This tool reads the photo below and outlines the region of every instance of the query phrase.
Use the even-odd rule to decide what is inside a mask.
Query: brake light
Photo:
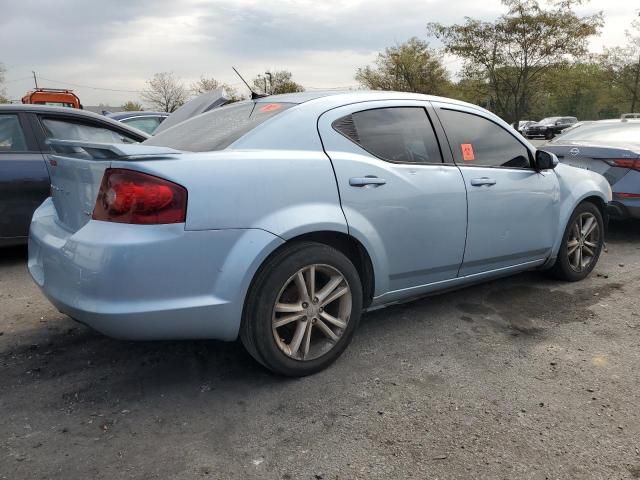
[[[607,159],[605,162],[613,166],[624,168],[627,168],[640,171],[640,159],[615,159],[611,160]]]
[[[614,192],[613,195],[614,197],[619,198],[640,198],[640,193],[634,193],[618,192]]]
[[[179,185],[152,175],[136,171],[124,169],[107,169],[104,174],[92,216],[94,220],[134,224],[158,224],[181,223],[186,220],[187,192],[185,188]]]

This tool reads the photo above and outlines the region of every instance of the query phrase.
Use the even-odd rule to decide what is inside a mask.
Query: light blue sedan
[[[553,154],[535,150],[523,137],[495,115],[476,106],[454,100],[406,93],[360,91],[282,95],[240,102],[202,114],[172,127],[140,145],[117,145],[54,141],[59,154],[48,157],[52,194],[33,216],[29,245],[29,269],[34,280],[58,310],[105,334],[126,339],[241,339],[251,355],[272,371],[289,376],[308,375],[329,366],[350,343],[363,311],[415,297],[533,269],[550,269],[556,276],[572,281],[583,279],[594,269],[603,245],[606,207],[612,191],[602,175],[559,164]]]

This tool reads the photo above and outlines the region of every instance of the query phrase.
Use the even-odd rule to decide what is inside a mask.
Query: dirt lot
[[[480,478],[497,479],[640,478],[640,223],[612,225],[607,252],[590,278],[578,284],[557,283],[535,272],[367,314],[351,347],[333,368],[309,378],[294,380],[275,378],[254,363],[239,345],[211,342],[130,343],[105,338],[59,314],[46,302],[27,276],[24,249],[1,252],[0,267],[0,479],[217,478],[223,479]]]

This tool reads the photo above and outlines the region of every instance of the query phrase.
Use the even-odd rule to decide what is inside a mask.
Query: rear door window
[[[531,168],[529,150],[505,129],[493,122],[483,117],[469,113],[442,108],[438,112],[454,155],[454,159],[458,165],[516,168]]]
[[[402,163],[442,163],[441,152],[432,126],[425,109],[420,107],[388,107],[356,112],[341,118],[333,122],[333,128],[373,155],[387,161]]]
[[[173,148],[179,150],[196,152],[221,150],[227,147],[262,123],[295,105],[291,103],[274,103],[246,101],[217,108],[189,119],[163,131],[144,142],[145,144]]]
[[[17,115],[13,114],[0,114],[0,153],[5,152],[13,152],[28,151],[24,134]]]

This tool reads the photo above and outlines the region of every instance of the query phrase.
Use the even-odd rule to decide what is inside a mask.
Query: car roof
[[[260,98],[254,100],[258,103],[291,103],[300,104],[314,101],[318,102],[339,103],[343,100],[345,104],[371,100],[416,100],[439,101],[463,106],[472,107],[476,109],[481,108],[475,105],[465,102],[444,97],[407,92],[372,90],[319,90],[273,95]]]
[[[58,107],[42,105],[28,104],[5,104],[0,106],[0,113],[13,112],[26,112],[44,114],[58,114],[77,117],[81,119],[86,119],[108,124],[117,129],[128,131],[146,139],[150,137],[147,133],[102,115],[94,113],[89,111],[66,107]]]
[[[110,113],[105,116],[116,120],[120,120],[129,118],[133,117],[154,116],[161,116],[165,117],[170,115],[166,112],[150,111],[125,111],[119,112]]]

